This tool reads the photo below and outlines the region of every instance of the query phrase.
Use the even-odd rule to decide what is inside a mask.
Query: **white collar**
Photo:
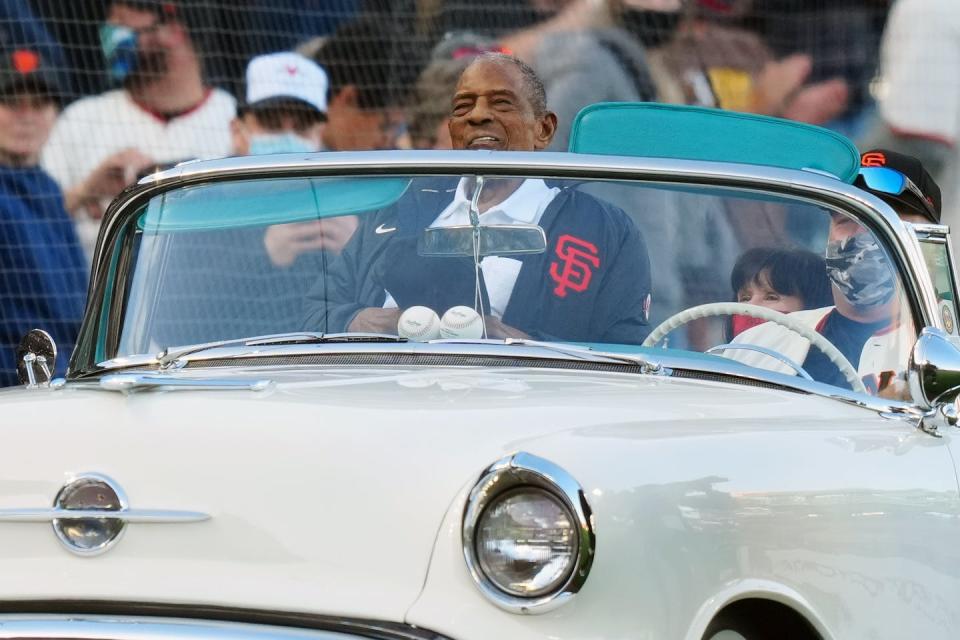
[[[542,179],[525,179],[521,185],[502,202],[493,206],[481,215],[481,220],[484,215],[496,212],[503,214],[516,222],[530,224],[535,222],[541,214],[545,202],[550,202],[559,190],[555,188],[549,188]],[[453,201],[438,218],[437,223],[452,216],[463,208],[469,211],[470,201],[466,194],[466,186],[468,178],[461,178],[456,190]]]

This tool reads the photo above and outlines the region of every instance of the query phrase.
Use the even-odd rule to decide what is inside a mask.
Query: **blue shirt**
[[[889,326],[889,319],[871,323],[859,322],[846,318],[834,309],[827,316],[818,332],[830,341],[844,355],[854,368],[858,368],[863,349],[870,337]],[[820,349],[812,346],[802,366],[814,380],[849,389],[852,388],[836,365],[830,362]]]
[[[38,167],[20,169],[0,166],[0,386],[17,385],[15,349],[21,338],[31,329],[40,328],[51,334],[57,344],[58,352],[56,371],[62,374],[77,337],[85,303],[88,274],[86,260],[80,247],[73,223],[66,211],[60,188],[48,174]]]

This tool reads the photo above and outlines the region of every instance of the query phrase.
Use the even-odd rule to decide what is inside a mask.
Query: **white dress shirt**
[[[505,200],[479,215],[481,225],[538,224],[546,208],[559,192],[559,188],[551,188],[541,179],[527,179]],[[522,265],[521,260],[495,256],[482,258],[481,265],[491,308],[488,312],[502,319]],[[453,201],[439,214],[430,227],[446,227],[458,225],[469,225],[470,198],[466,192],[467,178],[462,178],[457,187]],[[388,291],[384,308],[396,308],[397,304]],[[446,310],[435,310],[441,314]]]

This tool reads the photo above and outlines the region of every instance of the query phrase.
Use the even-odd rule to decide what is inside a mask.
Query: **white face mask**
[[[320,151],[320,146],[315,142],[291,132],[259,134],[250,136],[249,155],[265,155],[283,153],[299,153]]]

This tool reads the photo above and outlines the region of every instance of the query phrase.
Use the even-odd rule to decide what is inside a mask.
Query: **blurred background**
[[[528,62],[544,80],[550,108],[558,113],[561,125],[553,148],[565,149],[572,116],[590,102],[636,100],[690,104],[771,115],[825,126],[853,139],[862,150],[880,146],[916,155],[942,186],[945,223],[957,220],[960,167],[955,141],[960,120],[960,2],[949,0],[0,0],[0,330],[0,349],[37,321],[60,322],[69,336],[85,297],[86,275],[101,215],[111,199],[140,175],[182,160],[304,149],[446,148],[449,100],[459,74],[474,56],[486,51],[510,52]],[[251,59],[276,52],[297,52],[298,58],[279,58],[254,70]],[[280,84],[298,100],[284,106]]]

